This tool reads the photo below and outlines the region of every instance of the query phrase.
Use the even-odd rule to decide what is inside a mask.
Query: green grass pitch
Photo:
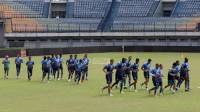
[[[27,76],[26,67],[24,63],[22,67],[21,78],[20,80],[16,80],[14,60],[11,58],[11,63],[10,75],[8,80],[3,80],[3,67],[1,64],[0,69],[1,76],[0,83],[0,112],[200,112],[200,87],[200,69],[200,54],[196,53],[185,53],[183,54],[189,58],[190,65],[191,87],[191,92],[185,93],[183,85],[179,93],[173,94],[167,89],[163,92],[165,92],[164,96],[158,96],[156,97],[150,96],[143,90],[139,88],[137,93],[133,92],[125,92],[125,94],[121,95],[118,90],[114,89],[113,92],[113,97],[106,96],[107,90],[102,96],[101,92],[101,88],[105,85],[104,73],[102,71],[103,66],[110,58],[114,58],[116,63],[123,57],[128,57],[130,54],[135,60],[136,56],[140,58],[140,66],[144,63],[147,58],[152,58],[153,61],[152,66],[153,67],[155,63],[160,63],[164,65],[164,72],[165,76],[164,81],[164,86],[167,82],[167,71],[170,67],[173,61],[179,59],[182,63],[181,53],[96,53],[94,54],[88,54],[91,62],[89,66],[89,81],[85,82],[80,85],[75,85],[66,81],[67,74],[66,65],[64,65],[64,72],[65,80],[55,81],[50,81],[50,83],[41,83],[41,64],[40,64],[42,57],[32,57],[36,64],[34,68],[33,78],[30,82],[27,80]],[[144,80],[141,70],[139,73],[139,79],[138,86]],[[68,57],[68,55],[64,55],[65,61]],[[81,53],[79,56],[80,57],[84,56]],[[150,82],[150,87],[152,87],[152,82]],[[28,58],[23,58],[26,60]]]

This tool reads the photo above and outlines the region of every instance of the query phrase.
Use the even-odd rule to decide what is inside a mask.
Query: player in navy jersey
[[[56,55],[54,62],[54,72],[53,75],[55,80],[55,76],[57,80],[60,80],[60,69],[59,71],[61,60],[60,62],[60,58]],[[56,75],[57,75],[57,76],[56,77]]]
[[[77,74],[75,69],[75,65],[79,63],[78,55],[76,54],[75,54],[73,59],[74,61],[74,68],[73,66],[74,70],[74,74],[75,72],[74,77],[74,78],[78,77],[76,75]]]
[[[125,74],[125,78],[126,78],[124,82],[124,89],[127,89],[126,85],[126,81],[128,77],[128,81],[129,85],[127,86],[130,86],[131,82],[131,71],[130,66],[131,68],[131,62],[132,58],[133,57],[129,56],[127,61],[126,62],[126,67]]]
[[[78,55],[76,53],[74,56],[74,62],[75,64],[79,63]]]
[[[160,91],[161,95],[163,91],[162,85],[162,81],[163,73],[162,75],[161,70],[159,64],[156,64],[154,69],[152,70],[151,71],[152,80],[154,87],[149,90],[149,94],[152,93],[150,92],[154,90],[154,96],[158,95],[157,94],[157,90],[160,86]]]
[[[45,55],[41,63],[42,65],[42,72],[43,72],[42,77],[42,81],[43,83],[46,76],[49,72],[48,63],[47,57]]]
[[[114,68],[114,61],[115,60],[111,59],[109,64],[105,65],[103,69],[103,71],[105,74],[107,86],[103,87],[102,90],[102,94],[104,90],[107,89],[108,89],[108,92],[109,96],[113,96],[111,92],[112,78],[112,76]]]
[[[135,62],[132,66],[131,64],[131,68],[130,66],[132,73],[132,77],[134,81],[134,82],[130,84],[129,89],[133,84],[134,86],[134,91],[137,92],[137,84],[138,78],[139,64],[139,58],[136,58]]]
[[[78,63],[75,64],[75,75],[76,73],[75,78],[75,83],[80,84],[81,82],[81,78],[84,64],[83,66],[83,63],[81,59],[80,59]]]
[[[21,68],[21,64],[23,63],[23,59],[21,58],[19,54],[18,54],[15,60],[16,68],[16,73],[17,71],[16,75],[17,73],[17,79],[19,79]]]
[[[169,69],[168,74],[168,84],[164,87],[165,89],[169,87],[170,87],[170,89],[174,94],[175,92],[175,77],[178,72],[179,72],[176,68],[177,65],[175,61],[175,64],[174,62],[171,69]]]
[[[54,64],[53,66],[54,62],[53,64],[55,57],[53,53],[51,56],[51,60],[50,58],[51,62],[51,75],[53,75],[53,68]]]
[[[60,61],[60,65],[59,69],[61,74],[61,79],[63,79],[63,61],[62,54],[60,54],[59,57]]]
[[[87,81],[88,79],[88,70],[89,60],[87,54],[85,54],[83,58],[84,69],[83,67],[84,71],[83,69],[83,77],[82,81],[86,79]]]
[[[32,75],[33,71],[34,61],[33,62],[31,56],[29,56],[29,59],[26,63],[28,75],[28,79],[30,82]]]
[[[147,62],[143,64],[141,68],[144,74],[145,81],[141,84],[141,88],[144,84],[146,86],[146,90],[148,90],[148,86],[150,75],[150,74],[151,60],[152,62],[151,58],[150,60],[149,58]]]
[[[180,77],[178,82],[177,85],[176,89],[178,90],[183,82],[184,80],[185,82],[185,90],[186,92],[189,91],[190,87],[189,89],[189,65],[188,58],[185,58],[185,59],[182,65],[181,66],[180,73]]]
[[[50,79],[52,66],[51,65],[51,59],[48,55],[47,59],[47,63],[48,73],[48,77],[47,78],[49,82]]]
[[[175,80],[179,81],[180,77],[180,73],[179,75],[180,69],[180,62],[181,61],[177,60],[176,60],[175,64],[176,62],[176,67],[175,68],[177,72],[177,74],[175,76]]]
[[[73,76],[74,72],[74,62],[73,55],[70,55],[69,59],[66,61],[66,63],[68,71],[68,81],[70,82]]]
[[[113,83],[112,87],[110,88],[112,88],[119,83],[120,83],[120,93],[123,94],[124,94],[123,89],[123,85],[125,80],[125,76],[126,64],[126,58],[122,58],[122,61],[115,65],[116,73],[117,73],[116,77],[118,77],[115,79],[118,79],[114,82],[116,83]]]

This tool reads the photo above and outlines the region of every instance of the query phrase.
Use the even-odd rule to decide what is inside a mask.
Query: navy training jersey
[[[138,72],[139,66],[139,64],[133,63],[135,64],[131,65],[131,68],[133,72]]]
[[[23,63],[23,59],[21,57],[17,57],[15,60],[15,64],[17,65],[21,65]]]
[[[106,70],[109,74],[112,74],[114,68],[115,68],[113,64],[108,64],[104,66],[104,70],[105,68]]]
[[[27,61],[26,64],[28,69],[33,69],[34,63],[35,65],[34,61]]]
[[[148,63],[144,63],[142,66],[142,68],[143,68],[145,72],[149,72],[151,67],[152,66]]]

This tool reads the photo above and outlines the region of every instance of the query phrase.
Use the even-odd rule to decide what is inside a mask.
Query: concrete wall
[[[87,53],[95,53],[112,52],[121,52],[123,51],[122,47],[118,46],[114,46],[116,47],[86,47],[66,48],[46,49],[27,49],[27,55],[34,56],[48,55],[53,54],[61,54],[59,53],[66,54],[70,54]],[[200,52],[200,47],[188,47],[182,46],[176,47],[170,46],[172,47],[154,46],[125,46],[124,49],[125,52]],[[20,49],[16,50],[11,50],[12,49],[8,50],[0,50],[0,57],[4,57],[5,55],[9,55],[11,57],[16,57],[16,55],[20,53],[21,50]]]

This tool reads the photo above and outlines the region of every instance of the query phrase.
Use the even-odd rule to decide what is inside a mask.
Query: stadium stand
[[[116,18],[111,28],[111,31],[118,32],[163,32],[186,31],[196,31],[196,24],[191,23],[189,22],[193,20],[193,18],[168,18],[160,17],[162,18],[148,17],[143,18],[141,17],[135,17],[131,18]]]
[[[196,0],[183,0],[177,1],[173,12],[171,17],[153,17],[154,14],[161,0],[77,0],[73,2],[66,2],[66,6],[71,8],[67,8],[66,18],[58,19],[51,18],[47,18],[49,13],[49,8],[51,1],[48,2],[43,0],[0,0],[0,13],[2,18],[11,18],[11,20],[6,19],[5,31],[8,32],[71,32],[103,32],[101,31],[110,32],[108,31],[115,32],[159,32],[192,31],[192,32],[197,31],[198,24],[200,21],[200,19],[197,17],[200,9],[198,5],[200,1]]]
[[[140,17],[153,16],[153,14],[156,9],[159,2],[160,1],[150,0],[122,0],[119,8],[118,17]]]
[[[172,14],[173,17],[196,17],[200,16],[200,6],[199,8],[200,4],[200,0],[178,0],[177,3],[177,4],[173,13]]]
[[[200,35],[200,0],[122,0],[0,0],[0,19],[3,24],[4,33],[0,33],[5,35],[3,39],[7,41],[6,46],[13,47],[38,48],[47,48],[51,47],[56,48],[66,47],[97,46],[121,46],[121,40],[128,39],[128,40],[125,44],[129,46],[134,45],[144,45],[148,46],[157,44],[162,46],[165,41],[169,42],[172,37],[173,47],[177,41],[181,42],[182,36],[191,36],[185,41],[184,39],[183,45],[187,45],[188,42],[192,43],[196,42],[196,36]],[[163,17],[164,9],[167,9],[170,17]],[[174,36],[180,36],[181,39],[174,38]],[[156,41],[152,43],[152,37]],[[166,39],[162,39],[165,35]],[[151,42],[148,42],[149,37]],[[168,43],[164,44],[168,46]]]
[[[74,7],[74,12],[73,17],[76,18],[104,18],[106,16],[106,12],[109,7],[110,9],[111,2],[110,2],[107,0],[76,0]]]
[[[0,18],[37,18],[46,17],[48,16],[49,2],[45,2],[44,0],[0,0]]]
[[[76,18],[78,19],[72,18],[59,19],[53,18],[48,18],[50,19],[44,18],[37,18],[33,19],[27,18],[21,19],[15,18],[11,20],[12,24],[12,31],[15,32],[76,32],[80,31],[85,32],[92,32],[97,31],[98,24],[100,23],[100,19],[90,19]]]

